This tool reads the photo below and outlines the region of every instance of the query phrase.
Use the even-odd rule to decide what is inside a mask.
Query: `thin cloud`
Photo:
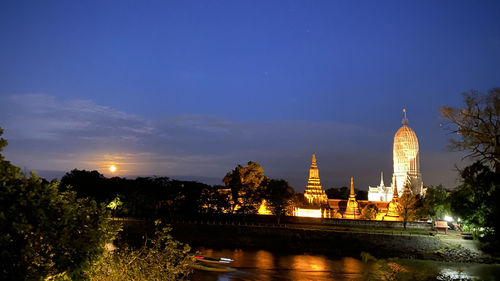
[[[118,176],[161,175],[212,179],[209,184],[221,184],[220,180],[227,172],[238,164],[244,164],[249,161],[260,162],[268,176],[287,179],[297,190],[303,190],[306,183],[311,154],[317,154],[323,188],[346,185],[350,176],[355,176],[357,187],[362,189],[378,184],[380,171],[384,172],[389,183],[392,170],[392,138],[396,130],[378,131],[351,124],[335,122],[317,122],[297,120],[232,122],[219,116],[205,115],[184,115],[170,116],[155,120],[150,120],[87,100],[59,100],[50,95],[34,94],[30,95],[15,95],[0,99],[0,125],[5,129],[5,137],[11,142],[5,151],[6,157],[19,166],[42,171],[68,171],[74,168],[83,169],[97,169],[106,174],[110,164],[118,165]],[[455,187],[456,172],[452,171],[455,155],[443,153],[436,158],[423,152],[422,170],[425,184],[443,184]]]
[[[84,138],[90,139],[95,138],[99,139],[116,137],[133,139],[139,135],[151,134],[153,129],[148,121],[137,116],[118,111],[110,107],[98,105],[88,100],[76,100],[58,101],[52,96],[40,94],[30,94],[28,95],[15,95],[2,99],[5,125],[5,129],[9,131],[9,135],[13,139],[54,140],[61,138],[69,138],[73,139]]]

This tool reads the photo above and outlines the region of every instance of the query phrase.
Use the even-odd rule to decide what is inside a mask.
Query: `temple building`
[[[309,176],[307,184],[304,193],[304,197],[306,201],[305,205],[295,207],[293,212],[294,216],[309,217],[330,217],[329,213],[328,202],[328,198],[320,183],[319,170],[317,164],[315,155],[313,153],[312,158],[312,162],[309,171]]]
[[[328,200],[327,196],[325,192],[322,188],[320,182],[319,175],[319,171],[317,166],[316,159],[315,155],[313,153],[312,158],[312,163],[309,172],[309,177],[308,182],[306,188],[304,192],[304,196],[309,204],[316,205],[323,205],[327,204],[327,200]]]
[[[388,202],[370,202],[366,200],[357,200],[356,197],[354,185],[354,180],[351,176],[350,183],[350,194],[348,199],[329,199],[321,186],[319,176],[319,170],[317,164],[315,155],[313,153],[312,162],[309,172],[309,178],[304,193],[304,197],[306,201],[304,205],[294,207],[293,215],[301,217],[333,218],[348,219],[361,219],[361,212],[364,207],[370,203],[376,205],[380,212],[376,219],[382,220],[388,207]],[[264,210],[258,212],[265,215]]]
[[[424,193],[422,177],[420,172],[419,151],[418,139],[415,133],[411,128],[407,126],[408,120],[406,117],[406,110],[403,108],[404,117],[402,121],[403,125],[396,133],[394,137],[393,150],[393,180],[390,186],[384,186],[383,173],[381,176],[381,181],[379,185],[375,187],[369,187],[368,194],[368,201],[383,201],[387,202],[392,200],[394,191],[397,191],[399,197],[402,194],[406,184],[409,185],[411,192],[415,195],[423,195]]]
[[[320,182],[318,165],[314,153],[312,156],[312,162],[309,171],[309,177],[304,192],[304,196],[305,202],[297,205],[293,206],[293,216],[306,217],[350,219],[371,219],[389,221],[398,221],[403,219],[399,216],[400,206],[400,197],[407,186],[413,195],[423,195],[425,192],[420,171],[418,139],[414,131],[407,126],[408,122],[405,109],[403,109],[404,117],[402,121],[403,125],[396,133],[394,137],[393,150],[393,171],[392,182],[390,186],[385,186],[382,172],[381,174],[380,183],[377,187],[369,187],[368,194],[368,200],[357,200],[354,185],[354,180],[351,176],[350,183],[350,193],[348,199],[329,199],[322,187]],[[258,214],[270,214],[265,202],[262,202]],[[375,216],[367,218],[370,208],[375,209],[375,206],[377,211]]]

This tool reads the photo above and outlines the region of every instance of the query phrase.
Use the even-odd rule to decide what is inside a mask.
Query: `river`
[[[209,272],[196,270],[190,278],[195,281],[225,280],[433,280],[436,276],[442,278],[441,280],[497,280],[500,276],[500,265],[447,263],[431,261],[396,259],[363,261],[353,257],[333,258],[324,255],[275,253],[263,250],[218,249],[201,248],[197,250],[203,255],[216,258],[229,258],[234,260],[230,265],[235,271],[221,273]]]

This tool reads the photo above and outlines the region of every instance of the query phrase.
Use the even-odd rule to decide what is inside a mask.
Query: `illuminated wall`
[[[321,218],[322,216],[322,210],[320,209],[309,209],[299,208],[295,208],[294,212],[294,216],[303,217]]]

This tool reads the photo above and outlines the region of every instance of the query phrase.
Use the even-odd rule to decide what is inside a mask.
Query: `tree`
[[[403,225],[405,230],[406,230],[407,222],[411,220],[415,219],[416,213],[416,207],[417,201],[416,197],[412,193],[410,187],[411,186],[409,182],[408,181],[405,185],[404,190],[402,195],[399,199],[399,214],[403,219]]]
[[[264,179],[263,170],[261,166],[256,162],[249,161],[246,166],[238,165],[235,169],[228,173],[226,175],[223,180],[226,186],[231,188],[233,204],[233,211],[235,211],[237,205],[240,207],[240,211],[244,214],[251,213],[255,213],[256,210],[262,199],[262,188],[261,184]]]
[[[342,199],[347,200],[349,197],[350,192],[350,188],[343,186],[344,187],[334,188],[329,188],[325,190],[325,194],[326,193],[328,198],[333,199]],[[368,198],[368,192],[364,190],[361,190],[355,189],[357,200],[367,200]]]
[[[369,203],[362,209],[361,214],[361,218],[365,220],[371,220],[376,219],[378,212],[379,214],[379,210],[378,208],[375,204],[371,203]]]
[[[464,104],[462,108],[456,108],[444,106],[440,108],[442,118],[446,121],[445,125],[450,132],[459,136],[459,137],[450,140],[450,149],[471,152],[466,156],[492,166],[496,173],[500,174],[500,88],[493,88],[485,94],[473,90],[468,93],[464,93]]]
[[[425,197],[418,197],[417,200],[419,205],[417,209],[417,212],[420,217],[432,218],[435,222],[438,218],[442,218],[446,215],[450,213],[450,208],[449,191],[445,189],[441,184],[437,186],[428,186],[426,190]]]
[[[349,196],[350,190],[348,187],[344,186],[343,187],[335,188],[334,187],[326,189],[325,192],[326,193],[328,198],[335,199],[343,199],[347,200]]]
[[[500,179],[498,174],[494,172],[488,167],[478,161],[461,171],[461,175],[463,183],[454,190],[452,192],[450,196],[451,202],[451,208],[454,214],[458,215],[467,226],[478,236],[482,236],[485,240],[500,241],[500,235],[497,230],[500,228],[500,216],[498,202],[500,202]]]
[[[281,179],[279,180],[271,179],[265,181],[265,194],[264,196],[273,215],[275,215],[277,219],[277,223],[280,224],[280,220],[282,216],[286,213],[287,208],[291,205],[294,195],[295,191],[291,188],[286,180]]]
[[[467,167],[460,172],[464,182],[451,193],[451,209],[464,220],[465,226],[469,225],[474,232],[482,236],[482,240],[490,242],[494,250],[500,249],[500,216],[498,204],[500,196],[500,88],[493,88],[486,95],[475,91],[464,94],[464,104],[463,108],[441,107],[442,118],[447,121],[448,129],[460,137],[450,140],[450,147],[459,150],[466,150],[470,152],[467,156],[477,161],[473,164]]]
[[[101,174],[97,170],[90,171],[74,169],[66,174],[61,178],[61,187],[71,186],[73,190],[77,192],[77,196],[81,198],[86,197],[90,197],[98,202],[102,202],[107,204],[117,196],[109,191],[109,185],[107,185],[107,179]]]
[[[197,213],[203,212],[203,206],[206,203],[202,201],[203,199],[202,194],[203,190],[209,188],[209,186],[205,184],[194,181],[175,181],[175,180],[171,182],[174,186],[179,185],[180,187],[180,192],[177,200],[176,201],[177,207],[176,205],[177,210],[184,215],[193,215]]]
[[[102,255],[105,243],[111,239],[113,230],[108,222],[109,214],[104,205],[99,205],[95,201],[85,198],[77,199],[75,191],[69,190],[59,191],[59,185],[58,181],[46,182],[39,178],[33,173],[28,177],[23,174],[19,168],[11,165],[0,153],[0,280],[43,280],[49,277],[64,276],[75,279],[83,278],[83,270],[87,269],[93,261]],[[0,152],[7,143],[4,139],[0,139]]]
[[[202,190],[201,198],[201,202],[204,212],[210,213],[221,214],[226,212],[230,209],[229,194],[226,193],[223,186],[209,186]]]

